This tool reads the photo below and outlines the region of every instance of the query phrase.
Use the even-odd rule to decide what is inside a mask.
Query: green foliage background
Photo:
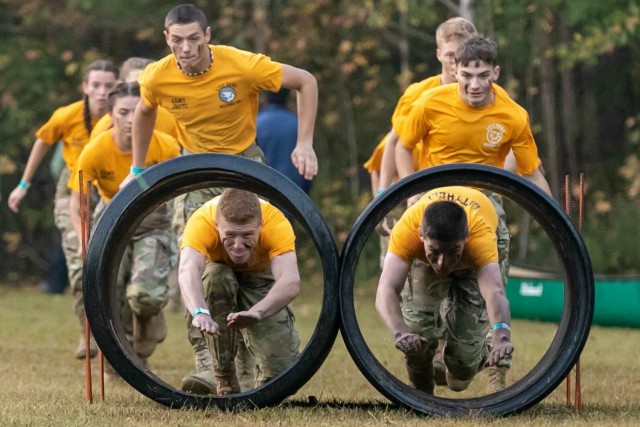
[[[210,18],[214,42],[269,54],[273,59],[310,70],[319,80],[320,96],[315,142],[321,168],[312,195],[341,245],[355,219],[371,198],[368,177],[361,165],[390,126],[389,119],[398,97],[409,83],[440,72],[435,56],[435,27],[444,20],[459,13],[471,13],[480,31],[500,43],[501,83],[529,112],[543,162],[557,198],[563,200],[562,179],[568,173],[576,183],[578,172],[586,173],[584,233],[597,273],[636,273],[640,260],[637,248],[639,201],[640,82],[639,69],[640,9],[636,1],[624,0],[583,1],[577,0],[480,0],[468,11],[455,1],[419,0],[199,0],[194,2]],[[107,58],[119,63],[131,56],[158,58],[168,54],[161,28],[166,12],[177,3],[163,0],[70,0],[54,2],[43,0],[5,0],[0,3],[0,181],[2,200],[0,211],[0,281],[17,281],[47,267],[47,249],[58,239],[52,218],[53,181],[46,167],[41,167],[19,216],[8,211],[6,198],[19,180],[38,127],[46,121],[54,109],[78,99],[82,67],[96,58]],[[363,255],[373,260],[365,274],[377,271],[377,246],[370,244]],[[539,237],[533,229],[529,242],[536,248]],[[534,254],[532,260],[544,264],[544,254]]]

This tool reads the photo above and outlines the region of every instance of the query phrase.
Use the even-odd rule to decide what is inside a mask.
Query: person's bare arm
[[[202,276],[205,266],[205,256],[193,248],[185,247],[180,251],[178,279],[180,289],[184,304],[189,312],[193,313],[196,308],[207,308],[208,306],[204,297],[204,290],[202,282]],[[205,313],[200,313],[193,317],[192,325],[202,332],[215,336],[220,335],[218,324],[213,320],[211,316]]]
[[[34,176],[36,171],[43,159],[52,146],[41,139],[37,138],[32,148],[21,179],[22,182],[29,184]],[[11,192],[7,201],[9,207],[12,211],[17,213],[19,210],[19,206],[24,197],[26,196],[28,188],[24,188],[20,186],[16,186],[16,188]]]
[[[275,280],[274,284],[265,297],[248,310],[229,314],[227,318],[229,327],[245,328],[253,325],[264,319],[274,315],[284,308],[300,294],[300,278],[298,270],[296,252],[288,252],[277,256],[271,260],[271,269]]]
[[[522,177],[531,182],[539,187],[549,195],[553,197],[549,184],[544,176],[541,171],[541,166],[530,175],[525,175]]]
[[[484,266],[477,271],[477,278],[479,287],[481,294],[485,301],[487,312],[491,325],[495,325],[499,323],[510,325],[511,321],[509,303],[505,292],[501,274],[498,263],[494,262]],[[492,345],[492,349],[487,362],[490,367],[497,364],[499,360],[510,356],[514,352],[514,348],[510,340],[510,330],[501,326],[493,331]]]
[[[307,71],[283,63],[283,75],[281,87],[296,90],[297,94],[298,134],[297,144],[291,155],[292,162],[299,172],[305,179],[310,180],[318,173],[318,162],[316,154],[313,148],[313,136],[317,111],[318,95],[318,89],[317,82],[314,76]]]
[[[413,158],[412,151],[403,145],[399,139],[395,149],[395,156],[397,172],[399,178],[401,179],[415,172],[415,167],[413,162]]]
[[[146,105],[141,98],[136,107],[134,113],[132,127],[132,167],[140,168],[144,168],[145,162],[157,116],[157,108],[153,108]],[[122,188],[134,178],[136,175],[130,172],[119,187]]]
[[[401,179],[415,172],[415,168],[413,160],[413,155],[411,150],[407,148],[398,140],[395,152],[396,158],[397,172],[400,179]],[[410,206],[416,203],[421,196],[421,194],[417,194],[412,196],[407,199],[407,206]]]
[[[378,188],[383,189],[383,190],[389,187],[395,180],[398,175],[396,164],[396,156],[395,152],[397,143],[399,138],[394,129],[391,129],[387,136],[385,147],[383,151],[381,163],[380,180]]]
[[[503,169],[513,173],[517,173],[517,164],[515,156],[512,149],[508,153],[504,163]]]
[[[401,301],[400,295],[409,271],[409,264],[397,256],[392,253],[387,252],[384,263],[376,294],[375,305],[377,312],[394,337],[396,348],[404,352],[418,350],[421,346],[424,338],[410,331],[403,318],[400,305]]]
[[[379,188],[380,177],[380,173],[379,171],[373,170],[370,175],[371,184],[371,188],[373,197],[376,197],[378,188]]]

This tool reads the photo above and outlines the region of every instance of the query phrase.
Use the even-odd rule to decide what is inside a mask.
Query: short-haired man
[[[193,316],[192,324],[204,334],[213,359],[218,394],[223,395],[240,392],[234,361],[237,348],[236,332],[239,328],[248,349],[255,356],[258,375],[254,385],[260,386],[286,369],[298,357],[300,340],[294,325],[294,318],[290,303],[300,292],[300,282],[295,247],[295,236],[291,225],[282,212],[250,192],[229,187],[219,196],[206,203],[191,216],[186,225],[181,246],[179,270],[179,283],[185,305]]]
[[[485,366],[510,365],[513,348],[510,339],[510,312],[499,265],[496,232],[499,220],[491,201],[480,191],[464,187],[444,187],[429,191],[408,209],[393,229],[376,296],[376,309],[394,337],[396,347],[404,353],[410,383],[416,388],[431,395],[435,388],[433,358],[440,337],[446,339],[444,357],[446,383],[451,390],[461,391],[467,388],[477,372]],[[411,283],[406,280],[411,263],[415,258],[428,264],[426,280]],[[489,329],[493,331],[491,346],[487,346],[485,338]]]
[[[164,24],[164,35],[171,54],[146,67],[139,77],[142,96],[135,113],[133,125],[133,163],[131,171],[123,185],[144,169],[144,160],[158,108],[163,107],[176,119],[178,126],[178,137],[183,153],[220,153],[238,155],[264,163],[264,155],[256,143],[256,121],[260,91],[277,91],[281,88],[293,89],[297,96],[298,136],[291,158],[299,174],[309,181],[317,174],[318,164],[313,145],[313,136],[317,106],[317,82],[314,76],[305,70],[274,61],[264,55],[240,50],[229,46],[209,44],[211,39],[211,29],[203,12],[191,4],[180,4],[167,13]],[[188,336],[194,350],[197,373],[184,376],[181,387],[184,391],[198,393],[213,387],[212,363],[201,335],[196,329],[189,328]],[[221,192],[221,188],[211,188],[191,192],[176,198],[173,228],[180,242],[186,221],[197,208]],[[242,378],[253,369],[247,357],[239,357],[244,363]]]

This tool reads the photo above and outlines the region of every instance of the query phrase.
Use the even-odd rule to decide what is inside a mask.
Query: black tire
[[[506,415],[525,410],[543,399],[561,383],[575,364],[587,340],[592,321],[594,305],[594,282],[590,259],[583,241],[570,219],[561,209],[560,205],[536,186],[518,176],[493,167],[473,164],[452,164],[423,170],[396,183],[370,204],[359,216],[347,239],[341,256],[340,297],[341,332],[351,356],[364,375],[379,391],[393,402],[420,413],[442,416],[462,416],[473,414]],[[391,208],[414,194],[439,187],[461,185],[487,189],[507,197],[531,214],[547,233],[562,260],[566,275],[564,290],[564,312],[555,336],[548,350],[530,372],[504,391],[481,397],[465,399],[447,399],[427,395],[400,381],[379,362],[368,347],[359,328],[354,306],[354,276],[362,248],[377,224]]]
[[[338,329],[338,252],[332,235],[317,208],[305,193],[283,175],[268,166],[242,157],[217,154],[198,154],[176,158],[151,167],[120,191],[111,201],[98,221],[89,244],[84,270],[83,287],[85,306],[91,329],[106,358],[122,378],[141,393],[159,403],[174,408],[190,407],[203,408],[215,406],[225,410],[244,406],[263,407],[277,404],[294,393],[308,381],[319,368],[328,354],[336,338]],[[228,397],[202,396],[187,394],[162,381],[143,366],[126,339],[115,300],[115,288],[116,276],[127,242],[141,220],[156,207],[182,193],[206,187],[233,187],[248,190],[266,198],[295,217],[305,228],[315,243],[322,263],[324,282],[322,307],[317,326],[308,344],[295,362],[279,376],[261,387]]]

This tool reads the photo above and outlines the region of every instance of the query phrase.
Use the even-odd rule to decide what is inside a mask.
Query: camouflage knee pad
[[[159,286],[154,283],[131,283],[126,290],[126,296],[128,304],[133,314],[143,317],[149,317],[158,314],[162,309],[166,302],[167,290],[166,286]]]

